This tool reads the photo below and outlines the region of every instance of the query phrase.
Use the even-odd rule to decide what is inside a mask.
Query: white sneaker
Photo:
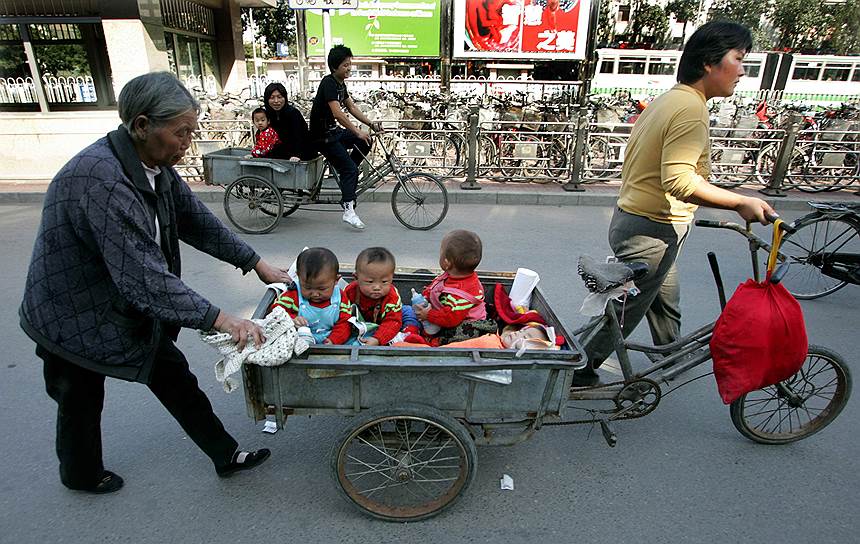
[[[354,211],[354,202],[345,202],[344,205],[344,212],[342,218],[343,221],[347,223],[351,226],[357,229],[364,229],[365,225]]]

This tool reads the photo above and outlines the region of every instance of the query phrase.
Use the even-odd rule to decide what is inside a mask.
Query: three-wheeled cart
[[[339,491],[354,505],[369,515],[388,520],[407,521],[431,517],[455,502],[471,484],[477,467],[476,445],[512,445],[528,438],[546,422],[559,421],[567,398],[573,370],[585,366],[582,350],[558,319],[539,288],[534,291],[531,304],[566,341],[559,351],[528,350],[517,356],[517,350],[444,348],[414,348],[324,345],[311,347],[303,358],[295,358],[277,367],[243,366],[243,384],[249,415],[257,421],[272,417],[282,429],[289,415],[330,415],[352,417],[333,449],[330,460],[332,475]],[[402,294],[430,283],[433,273],[398,269],[394,282]],[[499,282],[509,290],[515,274],[509,273],[479,273],[490,307],[494,285]],[[260,302],[253,317],[264,317],[276,294],[270,288]]]

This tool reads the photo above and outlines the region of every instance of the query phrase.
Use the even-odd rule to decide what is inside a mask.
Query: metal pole
[[[323,58],[327,58],[328,53],[332,47],[332,39],[330,13],[330,9],[323,9],[323,27],[324,47]]]
[[[39,70],[34,51],[26,24],[18,24],[19,30],[24,46],[26,56],[33,80],[35,91],[41,112],[49,112],[50,110],[46,94],[43,87],[44,83],[41,74]]]
[[[763,194],[775,197],[785,197],[786,195],[782,187],[783,182],[788,171],[791,158],[799,132],[802,119],[802,115],[798,113],[792,113],[790,117],[788,127],[785,135],[780,145],[768,185],[759,191]]]
[[[252,34],[252,53],[254,69],[254,74],[257,81],[258,86],[259,84],[259,78],[257,58],[256,47],[256,29],[253,14],[253,8],[249,8],[249,17]]]
[[[596,35],[599,18],[600,0],[593,0],[590,7],[588,34],[587,38],[585,58],[582,64],[581,73],[582,85],[580,91],[580,98],[579,103],[582,107],[587,104],[587,97],[590,92],[591,84],[595,70],[596,39]]]
[[[467,157],[466,180],[460,184],[461,189],[468,190],[480,190],[481,186],[476,182],[477,172],[478,140],[477,142],[478,130],[479,110],[478,106],[471,106],[468,117],[467,148]]]
[[[296,17],[298,74],[301,93],[304,94],[308,89],[308,66],[307,43],[307,38],[305,12],[304,10],[293,10]]]
[[[588,105],[581,105],[577,113],[575,137],[576,137],[570,174],[570,181],[561,186],[565,191],[576,192],[583,192],[584,190],[581,186],[585,147],[585,142],[587,138],[588,128]]]
[[[440,37],[441,41],[440,46],[440,65],[441,87],[442,93],[448,93],[450,90],[451,72],[452,56],[451,40],[452,27],[451,23],[452,5],[452,0],[442,0],[441,5],[440,22],[442,31]]]

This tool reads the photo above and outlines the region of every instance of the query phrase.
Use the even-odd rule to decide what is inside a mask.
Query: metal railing
[[[62,77],[46,76],[41,79],[49,103],[97,103],[97,96],[93,79],[89,76]],[[38,103],[37,95],[32,77],[0,78],[0,104],[19,104]]]

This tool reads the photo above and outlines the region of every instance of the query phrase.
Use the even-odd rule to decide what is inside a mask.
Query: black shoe
[[[575,371],[571,382],[571,387],[574,388],[596,387],[604,384],[600,380],[599,376],[592,370],[588,369],[584,369]]]
[[[113,472],[105,470],[96,484],[90,486],[77,488],[70,487],[70,489],[96,494],[103,494],[115,492],[122,488],[124,484],[124,482],[122,478]]]
[[[230,463],[220,468],[216,468],[217,476],[224,477],[229,476],[238,471],[250,469],[255,467],[268,459],[271,453],[269,449],[264,448],[253,452],[246,452],[238,451],[234,454]]]

